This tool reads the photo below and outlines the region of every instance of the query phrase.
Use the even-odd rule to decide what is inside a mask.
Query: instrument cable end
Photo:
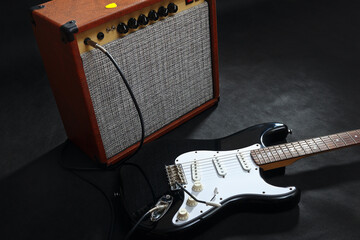
[[[107,53],[107,50],[103,47],[94,41],[89,38],[87,38],[84,40],[84,44],[87,45],[89,45],[93,47],[94,48],[98,49],[105,53]]]

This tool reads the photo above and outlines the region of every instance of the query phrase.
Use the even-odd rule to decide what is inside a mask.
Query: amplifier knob
[[[176,13],[178,10],[178,6],[176,4],[172,3],[170,3],[167,8],[168,8],[169,13]]]
[[[159,18],[159,16],[155,10],[151,10],[148,15],[148,18],[153,21],[157,21]]]
[[[134,18],[130,18],[128,22],[128,27],[132,29],[134,29],[138,28],[139,25],[136,19]]]
[[[123,23],[120,23],[119,25],[118,23],[117,30],[120,34],[125,34],[127,33],[129,29],[127,25]]]
[[[149,23],[149,19],[143,14],[141,14],[138,18],[138,23],[141,25],[147,25]]]
[[[164,17],[168,16],[168,14],[169,10],[166,8],[162,6],[162,8],[161,6],[158,10],[158,13],[160,17]]]

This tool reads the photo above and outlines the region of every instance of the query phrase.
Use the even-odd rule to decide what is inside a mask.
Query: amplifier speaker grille
[[[123,71],[137,99],[144,118],[146,136],[147,136],[208,101],[214,97],[211,58],[211,49],[208,2],[179,13],[103,46],[113,55]],[[117,71],[103,53],[97,50],[93,50],[81,54],[85,74],[99,129],[107,158],[110,158],[140,140],[141,133],[140,126],[136,110],[126,89]]]

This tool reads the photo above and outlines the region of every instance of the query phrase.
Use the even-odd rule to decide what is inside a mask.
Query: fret
[[[356,131],[350,131],[348,132],[347,132],[350,136],[356,143],[360,143],[360,134]]]
[[[266,153],[266,154],[270,160],[270,162],[274,162],[277,160],[275,158],[272,154],[272,153],[269,148],[265,148],[264,150]]]
[[[350,145],[356,144],[356,143],[350,136],[347,132],[343,132],[345,133],[339,133],[338,135],[343,141],[347,146]]]
[[[265,162],[265,161],[262,156],[259,150],[260,149],[258,149],[254,151],[253,158],[255,154],[256,158],[260,164],[264,164]]]
[[[301,146],[298,142],[294,142],[293,145],[296,150],[299,154],[299,156],[305,155],[305,152]]]
[[[274,146],[270,146],[272,147],[269,147],[270,152],[271,150],[272,155],[275,159],[277,161],[281,160],[281,158],[277,152],[277,151]]]
[[[291,153],[287,147],[285,147],[287,146],[283,144],[279,146],[281,147],[281,148],[287,159],[288,158],[292,158],[293,157]]]
[[[299,154],[296,150],[294,146],[293,147],[292,143],[288,143],[287,145],[286,143],[286,147],[290,150],[289,151],[292,155],[294,157],[298,157],[299,155]]]
[[[260,151],[263,158],[265,162],[266,163],[270,163],[271,162],[269,158],[264,150],[265,149],[261,149]]]
[[[360,143],[360,128],[359,130],[355,130],[326,136],[289,143],[282,144],[268,147],[251,151],[251,155],[254,161],[259,165],[263,165],[270,164],[274,162],[306,156],[325,151],[327,151],[352,145]]]
[[[287,159],[287,157],[279,145],[275,146],[274,145],[275,151],[276,149],[278,156],[279,154],[280,159],[283,160]]]
[[[317,145],[321,151],[325,151],[329,149],[321,138],[315,138],[313,139],[315,143],[316,145],[317,143]]]
[[[328,148],[330,150],[337,148],[335,143],[333,142],[329,136],[323,136],[325,137],[321,137],[321,138]]]
[[[322,151],[320,149],[313,139],[307,139],[309,140],[305,140],[314,154],[315,153]]]
[[[250,154],[252,158],[255,162],[257,164],[262,164],[257,155],[257,151],[259,150],[254,150],[250,151]]]
[[[313,153],[310,147],[306,142],[307,141],[300,141],[299,143],[300,145],[304,150],[306,154],[311,154]]]
[[[337,134],[334,134],[329,136],[332,141],[333,139],[333,141],[338,149],[340,147],[346,146],[346,145]]]

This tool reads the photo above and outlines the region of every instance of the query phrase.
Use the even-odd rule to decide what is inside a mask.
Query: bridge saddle
[[[181,164],[175,164],[177,165],[173,165],[165,166],[166,171],[168,179],[168,181],[172,191],[181,189],[176,185],[176,182],[180,184],[181,185],[186,185],[187,183],[186,177],[182,166]]]

